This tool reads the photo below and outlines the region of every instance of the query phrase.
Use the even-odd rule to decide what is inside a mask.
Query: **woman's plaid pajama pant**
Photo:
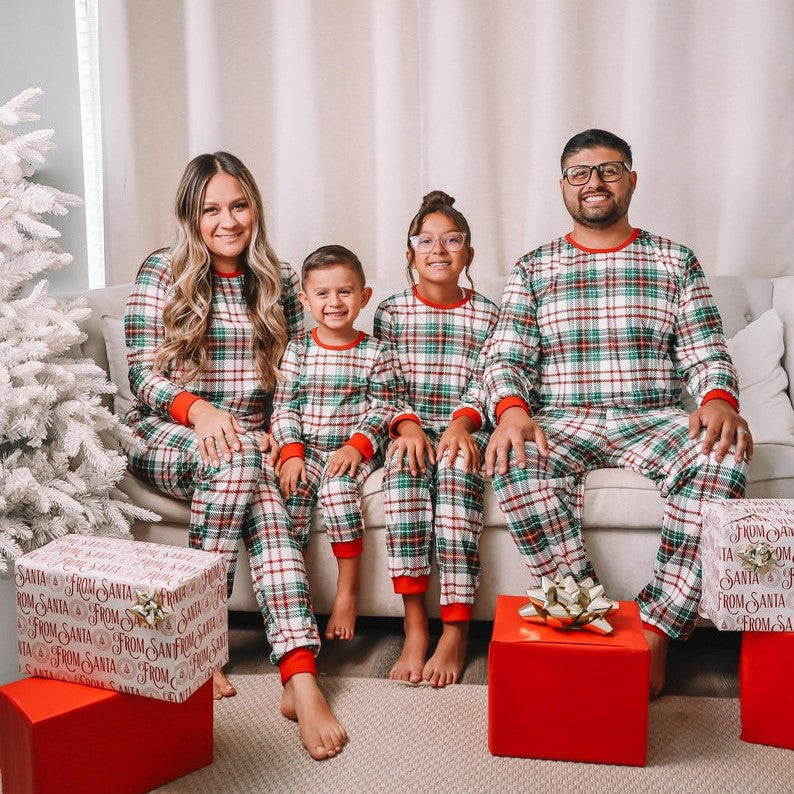
[[[643,621],[673,638],[685,638],[694,626],[701,589],[700,545],[700,511],[702,499],[743,497],[745,487],[747,463],[736,463],[731,450],[720,463],[701,454],[703,436],[690,440],[687,414],[677,409],[645,410],[543,407],[532,415],[547,436],[551,454],[545,459],[539,456],[534,442],[526,442],[527,468],[518,468],[511,458],[509,472],[493,476],[493,485],[512,534],[529,567],[537,575],[571,574],[578,579],[595,574],[580,537],[584,478],[589,470],[608,467],[630,468],[656,481],[666,501],[661,540],[652,578],[637,598]]]

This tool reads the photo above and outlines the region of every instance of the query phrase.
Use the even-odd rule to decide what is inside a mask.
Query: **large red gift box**
[[[212,682],[208,681],[194,694],[182,703],[174,703],[51,679],[31,677],[0,687],[0,768],[3,794],[83,794],[87,792],[129,794],[148,791],[211,763],[213,751],[213,715]]]
[[[743,634],[739,667],[739,686],[742,729],[740,739],[749,742],[794,749],[794,686],[791,673],[794,668],[794,632],[751,632]]]
[[[489,750],[495,755],[644,766],[646,761],[650,655],[644,636],[636,602],[625,601],[606,617],[614,631],[607,636],[587,631],[564,631],[522,619],[517,610],[527,602],[526,597],[500,595],[497,599],[492,638],[489,649],[488,701],[489,705]]]

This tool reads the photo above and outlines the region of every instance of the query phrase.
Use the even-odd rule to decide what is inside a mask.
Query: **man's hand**
[[[436,456],[431,442],[419,425],[410,420],[405,420],[398,425],[397,430],[399,437],[392,442],[388,450],[387,458],[389,462],[396,458],[395,464],[398,472],[406,468],[415,476],[419,472],[424,473],[426,469],[426,458],[432,466],[436,461]]]
[[[296,456],[285,461],[281,462],[279,472],[279,483],[282,496],[286,501],[291,495],[297,494],[297,487],[299,482],[307,483],[307,479],[305,465],[305,461],[301,458]]]
[[[693,412],[689,419],[689,438],[695,440],[704,427],[706,431],[701,452],[706,456],[710,455],[716,442],[715,458],[718,462],[722,461],[729,450],[730,445],[735,442],[736,446],[734,457],[736,462],[741,462],[746,457],[748,463],[753,457],[753,441],[747,423],[733,408],[727,401],[720,399],[711,399]]]
[[[509,467],[509,454],[512,447],[516,464],[521,469],[526,468],[525,441],[534,441],[542,458],[549,455],[548,443],[544,432],[522,407],[514,406],[504,411],[501,415],[498,424],[491,437],[485,453],[485,468],[488,475],[493,475],[495,470],[498,474],[506,474]]]
[[[448,464],[452,466],[458,454],[463,457],[464,472],[476,473],[480,467],[480,454],[479,449],[471,434],[474,429],[474,425],[470,417],[462,416],[453,420],[441,436],[436,452],[437,457],[440,461],[444,454],[448,454]]]
[[[326,464],[326,471],[329,476],[338,476],[347,472],[351,478],[355,475],[356,469],[363,458],[362,454],[353,445],[345,444],[330,455]]]

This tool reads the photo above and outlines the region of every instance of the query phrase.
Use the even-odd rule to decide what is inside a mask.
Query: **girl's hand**
[[[346,444],[341,447],[331,454],[326,464],[326,470],[329,476],[338,476],[346,472],[349,476],[353,477],[359,464],[363,458],[362,454],[352,445]]]
[[[220,410],[205,400],[200,399],[193,402],[188,411],[188,420],[192,425],[197,437],[199,454],[204,465],[210,463],[214,466],[219,466],[221,457],[227,461],[231,460],[232,451],[239,451],[241,447],[238,435],[245,435],[246,431],[233,414]]]
[[[412,421],[407,420],[400,423],[397,429],[400,436],[392,442],[387,453],[387,461],[392,462],[396,457],[395,464],[398,471],[402,472],[405,466],[413,476],[426,471],[426,459],[433,466],[436,462],[436,456],[431,442],[419,425]]]
[[[264,431],[259,434],[257,441],[259,450],[268,458],[271,465],[275,465],[278,461],[280,450],[278,443],[277,443],[273,434]]]
[[[442,435],[438,445],[436,453],[440,461],[446,452],[448,457],[447,464],[452,467],[459,453],[463,457],[463,472],[476,473],[480,467],[480,451],[471,434],[474,429],[473,423],[468,417],[462,416],[453,420]]]
[[[282,496],[286,501],[291,495],[297,495],[298,482],[307,483],[305,464],[303,459],[297,456],[288,459],[280,464],[279,477],[279,483]]]

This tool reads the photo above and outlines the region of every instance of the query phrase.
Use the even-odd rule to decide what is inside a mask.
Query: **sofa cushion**
[[[101,325],[107,353],[110,380],[116,385],[117,391],[113,400],[113,409],[116,416],[124,417],[131,408],[133,403],[133,398],[129,385],[126,344],[122,317],[110,314],[101,314]]]

